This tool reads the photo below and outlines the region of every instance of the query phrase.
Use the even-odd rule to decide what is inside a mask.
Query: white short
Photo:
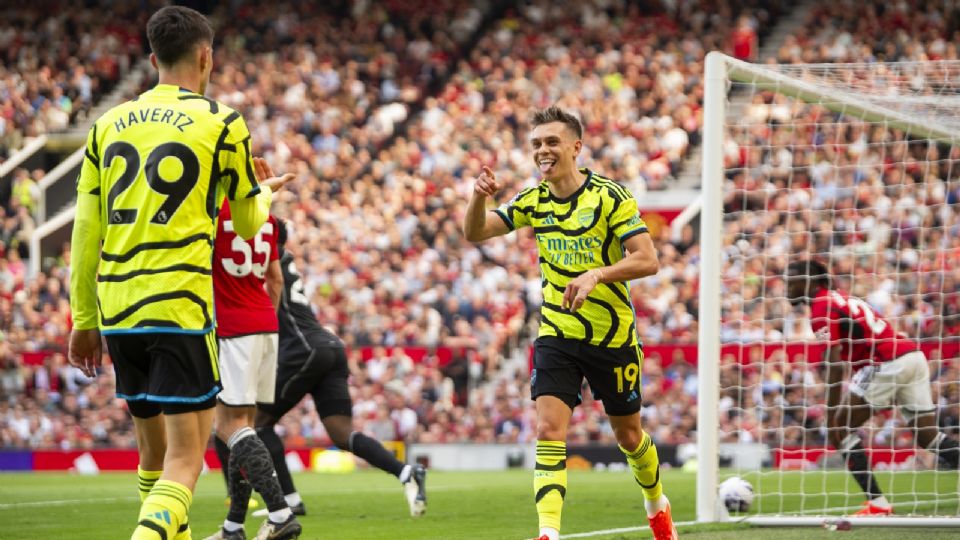
[[[866,402],[875,407],[891,407],[896,405],[906,420],[910,421],[918,415],[935,411],[931,393],[929,367],[923,351],[916,351],[899,357],[891,361],[864,367],[853,376],[850,387],[851,392],[863,398]]]
[[[253,406],[259,403],[273,403],[274,399],[277,368],[278,334],[268,333],[219,339],[219,361],[222,389],[217,398],[226,405],[241,406]]]

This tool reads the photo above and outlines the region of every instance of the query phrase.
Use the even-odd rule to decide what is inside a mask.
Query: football
[[[753,500],[754,494],[752,485],[748,481],[736,476],[727,479],[720,484],[719,491],[719,495],[724,505],[729,512],[735,512],[739,513],[748,511]]]

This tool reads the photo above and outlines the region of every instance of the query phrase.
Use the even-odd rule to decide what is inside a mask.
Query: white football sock
[[[402,484],[407,483],[412,477],[413,467],[407,463],[402,470],[398,478]]]
[[[292,512],[289,507],[287,507],[277,511],[269,512],[269,519],[273,522],[279,524],[286,522],[292,514]]]
[[[644,499],[644,506],[648,517],[654,517],[658,513],[666,509],[669,503],[669,502],[665,495],[661,495],[658,500],[652,500]]]
[[[545,534],[549,540],[559,540],[559,530],[547,527],[542,527],[539,534],[542,538]]]
[[[302,503],[302,499],[298,492],[294,492],[291,494],[283,496],[289,507],[293,507]]]

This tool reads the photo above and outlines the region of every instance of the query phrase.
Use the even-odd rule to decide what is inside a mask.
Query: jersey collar
[[[579,169],[581,173],[586,175],[585,181],[583,183],[578,189],[567,197],[561,198],[554,196],[547,185],[547,191],[549,199],[554,202],[561,203],[567,203],[579,197],[587,187],[593,177],[594,173],[588,168],[584,167]],[[546,180],[543,181],[546,185]]]
[[[150,92],[167,93],[180,93],[195,94],[197,93],[183,87],[167,84],[157,84]]]

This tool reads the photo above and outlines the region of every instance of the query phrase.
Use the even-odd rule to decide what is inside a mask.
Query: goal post
[[[749,511],[734,518],[763,526],[817,525],[857,510],[865,496],[825,438],[824,383],[818,370],[822,347],[809,329],[808,313],[787,303],[781,272],[788,261],[811,257],[827,262],[840,287],[870,303],[901,332],[917,340],[936,368],[934,398],[939,410],[960,410],[960,347],[956,308],[944,299],[957,297],[956,267],[960,267],[960,242],[951,239],[960,229],[960,61],[841,64],[758,65],[713,52],[705,58],[699,294],[697,520],[705,523],[730,518],[717,493],[721,479],[740,475],[752,484],[755,498]],[[860,430],[882,490],[894,506],[894,517],[848,518],[854,526],[960,527],[960,473],[939,468],[933,455],[912,445],[911,431],[895,409],[879,411]]]

